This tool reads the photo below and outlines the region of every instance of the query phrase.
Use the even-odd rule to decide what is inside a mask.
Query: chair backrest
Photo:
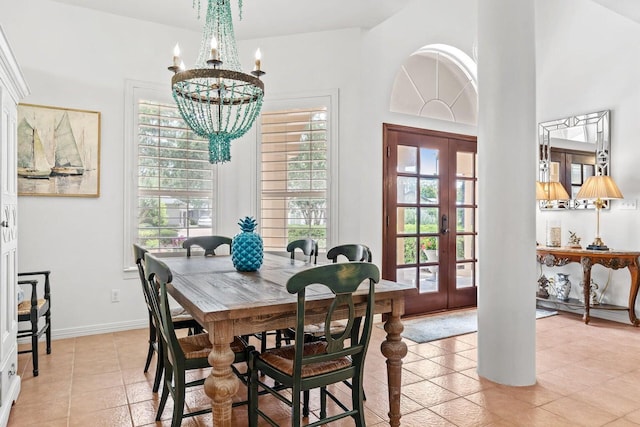
[[[303,365],[332,360],[346,356],[351,356],[355,369],[363,370],[363,363],[370,337],[373,322],[375,285],[380,279],[379,269],[375,264],[364,262],[351,262],[322,265],[299,272],[290,278],[287,283],[288,293],[297,294],[297,324],[295,332],[295,345],[294,376],[300,379]],[[306,288],[311,285],[324,285],[334,294],[334,299],[324,319],[326,344],[326,352],[308,355],[303,354],[305,324],[318,323],[318,318],[306,318]],[[334,318],[335,313],[347,311],[348,315],[346,327],[340,332],[331,331],[332,320],[340,320],[341,315]],[[363,295],[364,301],[359,298],[355,299],[353,293],[362,285],[367,287],[367,293]],[[311,309],[309,315],[317,315],[317,311]],[[366,310],[355,312],[362,309],[361,302]],[[317,294],[318,289],[314,289],[313,295]]]
[[[153,314],[165,352],[166,357],[168,362],[173,366],[179,363],[184,364],[185,357],[177,338],[173,324],[169,303],[166,291],[166,284],[172,281],[172,274],[168,266],[156,257],[149,253],[145,254],[145,264],[147,277],[146,284],[146,290]]]
[[[291,259],[295,259],[295,250],[300,249],[304,255],[309,257],[309,262],[313,261],[314,264],[317,264],[318,246],[317,242],[309,237],[304,239],[296,240],[289,243],[286,249],[291,255]]]
[[[354,262],[352,261],[372,262],[372,257],[371,250],[366,245],[358,244],[342,244],[344,245],[339,245],[332,248],[327,252],[327,258],[331,260],[334,263],[338,262],[338,256],[343,256],[349,261]]]
[[[144,266],[143,264],[145,260],[145,255],[148,251],[148,250],[139,245],[134,243],[133,248],[134,257],[138,270],[141,282],[144,288],[146,280]]]
[[[232,239],[228,237],[222,236],[195,236],[187,239],[183,242],[182,247],[187,249],[187,257],[191,257],[191,246],[197,246],[203,248],[205,251],[204,256],[215,256],[215,249],[224,244],[229,245],[229,249],[231,250]]]

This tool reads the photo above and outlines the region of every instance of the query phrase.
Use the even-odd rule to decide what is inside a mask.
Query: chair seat
[[[325,336],[325,323],[317,323],[306,325],[305,324],[304,333],[316,337]],[[345,329],[348,322],[344,320],[339,320],[335,321],[332,321],[330,325],[330,333],[333,334],[338,333],[342,333]]]
[[[292,345],[268,350],[259,356],[265,363],[286,374],[293,375],[293,367],[295,355],[295,346]],[[310,364],[302,366],[302,376],[303,378],[317,375],[342,369],[351,366],[351,359],[347,357],[341,357],[339,358],[323,362]],[[310,343],[305,343],[303,352],[305,356],[309,356],[326,353],[327,342],[322,341],[317,341]]]
[[[206,358],[212,350],[212,346],[209,340],[209,336],[207,333],[203,333],[179,338],[178,341],[187,359]],[[243,352],[246,348],[245,343],[240,338],[236,337],[231,345],[231,348],[234,353]]]
[[[171,313],[172,319],[174,322],[179,321],[192,319],[192,316],[182,307],[171,308]]]
[[[31,301],[29,300],[25,300],[18,305],[18,316],[28,316],[30,315],[31,305]],[[37,302],[37,307],[38,311],[39,311],[44,307],[47,302],[47,300],[43,299],[38,299]]]

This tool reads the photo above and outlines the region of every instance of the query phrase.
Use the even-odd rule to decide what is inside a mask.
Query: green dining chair
[[[219,246],[224,245],[229,245],[229,252],[231,249],[232,239],[228,237],[222,236],[197,236],[186,239],[182,244],[183,248],[187,249],[187,257],[191,257],[191,247],[196,246],[201,247],[205,251],[203,256],[214,256],[216,255],[215,251]]]
[[[249,390],[249,426],[257,427],[259,416],[272,425],[277,425],[269,415],[259,408],[258,395],[261,388],[291,406],[291,425],[297,427],[301,425],[301,393],[313,389],[320,388],[320,407],[319,420],[309,424],[309,427],[319,426],[347,417],[352,417],[357,427],[365,427],[362,384],[365,358],[370,338],[373,320],[375,287],[380,275],[377,265],[365,262],[352,262],[318,266],[295,274],[287,282],[288,293],[297,294],[297,321],[294,345],[268,350],[262,353],[250,352],[249,359],[250,385]],[[325,341],[304,342],[304,325],[312,322],[311,317],[317,319],[318,313],[312,308],[323,285],[327,294],[333,294],[333,301],[324,319],[325,325],[330,325],[336,313],[347,314],[347,322],[342,332],[325,331]],[[350,379],[352,383],[350,404],[341,402],[326,386]],[[291,395],[284,395],[261,379],[259,372],[272,379],[275,383],[291,389]],[[327,396],[343,411],[331,416],[327,415]],[[314,285],[313,294],[307,299],[307,287]],[[360,287],[361,293],[353,295]]]
[[[145,263],[147,271],[147,283],[146,290],[158,328],[160,340],[163,350],[164,374],[163,389],[156,417],[156,422],[160,420],[169,395],[173,398],[173,406],[172,427],[177,427],[181,425],[182,419],[210,412],[210,408],[184,413],[186,387],[204,385],[205,377],[186,382],[186,372],[193,369],[210,368],[208,357],[212,349],[207,332],[205,333],[178,338],[171,318],[171,311],[167,294],[166,285],[172,281],[172,274],[167,265],[147,252],[145,256]],[[254,348],[249,346],[237,336],[231,346],[234,353],[234,363],[247,362],[248,354]],[[239,372],[235,367],[231,367],[243,383],[247,385],[247,374]],[[234,406],[244,404],[247,402],[235,402]]]
[[[372,262],[372,257],[371,250],[366,245],[360,244],[343,244],[331,248],[327,253],[327,258],[334,263],[338,262],[341,256],[345,258],[347,261],[351,262],[355,261]]]
[[[286,251],[290,253],[291,259],[295,259],[295,255],[296,249],[300,249],[304,255],[308,257],[308,261],[310,264],[313,260],[313,264],[317,264],[318,246],[317,242],[309,237],[304,239],[297,240],[290,242],[287,246]]]
[[[163,360],[162,348],[158,343],[158,328],[154,319],[151,304],[147,295],[146,287],[147,281],[145,274],[144,262],[145,254],[149,251],[138,244],[133,244],[134,257],[138,270],[148,315],[149,328],[148,351],[144,369],[144,373],[148,372],[154,353],[157,354],[156,370],[152,389],[155,394],[158,391],[162,377],[164,365]],[[180,306],[171,310],[174,329],[189,329],[189,335],[197,334],[203,332],[202,326]]]

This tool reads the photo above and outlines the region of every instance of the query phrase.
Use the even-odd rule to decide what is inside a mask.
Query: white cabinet
[[[6,426],[12,404],[16,400],[20,390],[20,379],[17,373],[17,301],[16,295],[17,281],[17,154],[17,103],[28,94],[28,88],[12,53],[4,34],[0,27],[0,426]]]

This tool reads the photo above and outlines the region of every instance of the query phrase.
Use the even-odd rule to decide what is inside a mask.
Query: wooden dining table
[[[212,369],[204,384],[205,392],[212,402],[213,426],[234,426],[232,416],[232,399],[241,384],[231,369],[234,359],[234,354],[230,346],[235,336],[247,335],[292,327],[296,325],[296,296],[288,293],[286,289],[286,281],[297,272],[314,267],[312,264],[276,254],[265,253],[262,267],[257,272],[239,272],[235,270],[230,256],[216,256],[168,257],[163,259],[172,271],[173,279],[167,288],[170,295],[190,313],[208,331],[212,349],[208,359]],[[392,427],[400,426],[400,406],[402,359],[407,354],[407,347],[400,336],[403,329],[401,317],[404,313],[404,292],[413,287],[382,279],[375,287],[375,314],[384,314],[386,337],[380,349],[387,360],[387,367],[389,402],[389,422]],[[328,291],[317,289],[313,295],[313,303],[318,307],[329,306],[332,298]],[[318,322],[324,321],[324,314],[318,313]],[[360,291],[353,296],[356,303]],[[366,292],[363,287],[362,298]]]

